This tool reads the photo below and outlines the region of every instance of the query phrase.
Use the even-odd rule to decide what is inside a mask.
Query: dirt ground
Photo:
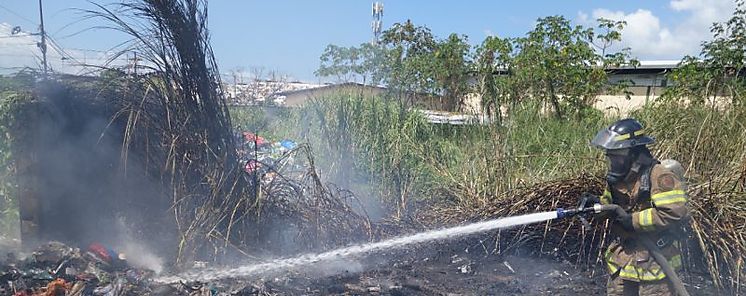
[[[185,287],[152,285],[148,295],[206,295],[203,291],[213,291],[211,295],[428,295],[605,295],[606,273],[600,265],[591,269],[578,267],[573,263],[548,255],[537,257],[527,251],[522,254],[502,255],[491,254],[486,248],[476,247],[466,248],[462,242],[457,242],[415,246],[408,249],[375,254],[355,259],[336,262],[319,262],[306,267],[274,274],[266,274],[262,278],[229,280],[210,283],[184,283]],[[696,275],[684,272],[683,278],[691,295],[730,295],[716,291],[705,275]],[[5,246],[13,245],[6,241]]]
[[[141,291],[147,291],[144,295],[237,295],[241,296],[256,295],[461,295],[605,295],[606,274],[600,265],[591,269],[579,268],[570,262],[547,255],[540,257],[529,254],[495,255],[482,248],[465,248],[459,243],[445,244],[417,246],[408,249],[376,254],[360,258],[336,262],[319,262],[300,268],[275,274],[264,274],[262,278],[225,280],[207,283],[185,282],[168,285],[152,283]],[[729,295],[713,289],[706,276],[683,273],[683,278],[691,295]],[[129,292],[111,295],[138,295]]]
[[[534,295],[605,295],[605,285],[607,278],[603,269],[583,270],[566,261],[517,255],[499,256],[476,252],[429,250],[416,248],[397,255],[389,254],[375,256],[361,261],[344,263],[349,270],[339,269],[335,275],[323,275],[323,272],[335,272],[321,269],[282,275],[255,282],[237,295],[257,295],[261,292],[276,295]],[[719,295],[703,276],[686,276],[685,280],[690,283],[687,288],[691,295]],[[363,272],[361,266],[367,266]]]

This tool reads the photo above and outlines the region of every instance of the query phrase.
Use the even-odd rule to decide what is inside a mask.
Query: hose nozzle
[[[557,211],[557,218],[560,219],[565,218],[572,217],[578,214],[580,212],[576,209],[568,209],[558,208]]]

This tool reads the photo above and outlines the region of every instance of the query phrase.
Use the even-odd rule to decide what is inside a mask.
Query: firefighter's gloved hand
[[[586,208],[592,207],[596,204],[601,202],[598,196],[587,192],[583,192],[580,197],[580,201],[583,202],[584,200],[584,203],[580,205],[581,207]]]
[[[616,223],[620,225],[621,227],[627,231],[632,232],[636,231],[635,230],[632,221],[632,217],[633,216],[628,213],[624,212],[624,214],[617,215],[615,219]]]

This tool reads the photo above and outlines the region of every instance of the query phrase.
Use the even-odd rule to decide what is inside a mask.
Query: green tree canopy
[[[552,16],[538,19],[536,27],[525,36],[516,40],[518,51],[515,57],[515,86],[527,90],[527,99],[551,105],[555,115],[560,118],[569,113],[576,115],[594,104],[597,96],[608,83],[607,70],[609,66],[629,63],[628,54],[624,51],[610,54],[605,52],[611,42],[620,40],[621,35],[614,29],[623,27],[623,23],[601,20],[601,27],[610,30],[604,34],[597,35],[592,28],[585,28],[579,25],[573,26],[570,21],[561,16]],[[593,47],[594,38],[600,37],[605,45],[601,53]]]
[[[414,25],[410,20],[403,23],[396,23],[382,33],[381,43],[377,45],[365,44],[355,47],[343,47],[329,45],[321,56],[321,65],[316,74],[323,77],[334,77],[339,81],[361,80],[384,84],[399,97],[412,101],[423,95],[440,98],[440,110],[459,111],[470,93],[481,95],[483,107],[491,114],[501,115],[497,111],[502,106],[523,102],[533,102],[550,106],[556,116],[562,118],[567,114],[579,116],[596,101],[597,95],[604,89],[615,90],[608,85],[607,72],[610,68],[635,64],[629,55],[629,48],[613,51],[614,43],[620,40],[624,22],[599,19],[599,31],[572,24],[562,16],[553,16],[539,19],[535,28],[521,38],[502,38],[491,36],[474,48],[469,45],[467,35],[451,34],[442,40],[435,37],[427,27]]]
[[[663,96],[665,100],[686,100],[692,104],[703,104],[709,99],[715,100],[718,95],[727,95],[731,97],[734,103],[740,104],[741,96],[736,95],[746,89],[746,81],[743,76],[746,54],[746,11],[743,0],[738,0],[736,8],[731,18],[726,22],[713,24],[710,31],[713,35],[713,39],[702,43],[702,48],[699,56],[688,56],[682,59],[678,67],[667,76],[671,81],[671,87],[667,89]]]

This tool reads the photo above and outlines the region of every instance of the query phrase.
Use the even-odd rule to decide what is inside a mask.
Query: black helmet
[[[631,118],[627,118],[618,121],[609,126],[609,127],[598,132],[594,139],[591,141],[591,145],[602,149],[609,150],[632,148],[638,146],[647,145],[655,143],[655,139],[644,134],[642,125],[636,120]]]
[[[613,184],[623,180],[628,174],[633,164],[641,153],[645,153],[649,155],[646,145],[655,143],[654,138],[644,135],[643,128],[641,124],[635,119],[628,118],[617,121],[607,128],[602,130],[597,133],[596,137],[592,140],[591,145],[605,150],[609,163],[609,169],[607,173],[607,180]]]

